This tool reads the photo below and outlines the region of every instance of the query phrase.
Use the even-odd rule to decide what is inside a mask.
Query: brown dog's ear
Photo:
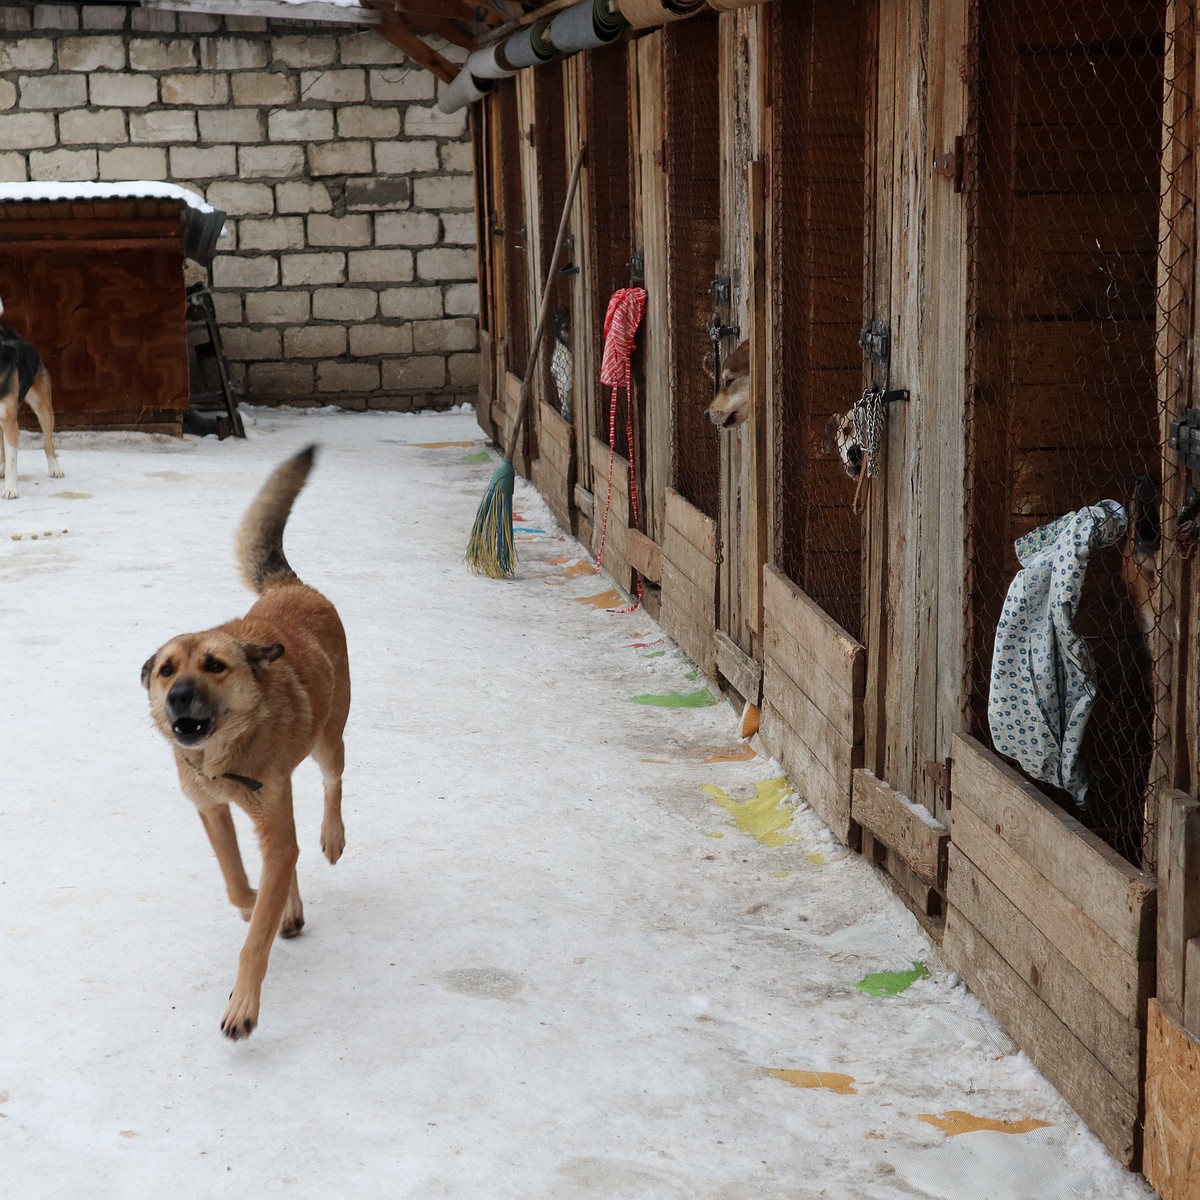
[[[141,670],[141,680],[142,686],[148,690],[150,683],[157,656],[157,651],[145,661]]]
[[[836,436],[842,420],[842,414],[833,414],[827,423],[822,437],[821,448],[824,453],[831,454],[837,452]]]
[[[276,643],[267,645],[248,643],[241,643],[242,650],[248,663],[252,666],[256,666],[260,664],[273,662],[284,655],[285,649],[282,644]]]

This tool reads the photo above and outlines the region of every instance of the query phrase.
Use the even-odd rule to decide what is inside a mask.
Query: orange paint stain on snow
[[[707,764],[713,763],[750,761],[757,757],[756,753],[752,747],[747,744],[743,744],[736,748],[717,752],[713,756],[702,760]]]
[[[559,574],[566,578],[573,578],[597,573],[594,565],[585,560],[575,562]]]
[[[470,447],[476,444],[472,441],[447,441],[444,442],[418,443],[414,444],[417,448],[434,449],[459,448]]]
[[[798,1088],[829,1090],[840,1095],[850,1095],[857,1094],[857,1090],[853,1085],[856,1081],[854,1077],[844,1074],[829,1072],[818,1072],[801,1070],[769,1069],[768,1074]]]
[[[939,1115],[931,1114],[918,1114],[918,1119],[942,1130],[948,1137],[978,1131],[990,1131],[1011,1134],[1024,1134],[1040,1128],[1050,1127],[1051,1123],[1035,1119],[999,1120],[978,1117],[960,1110],[952,1110]]]
[[[597,609],[605,609],[625,604],[625,600],[614,588],[608,591],[587,597],[577,597],[575,602],[590,605]]]

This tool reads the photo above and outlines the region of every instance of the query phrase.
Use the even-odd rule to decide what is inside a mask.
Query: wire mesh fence
[[[528,247],[528,227],[525,210],[519,107],[516,81],[509,79],[499,83],[496,88],[499,117],[499,150],[502,205],[500,232],[502,238],[508,369],[522,378],[527,368],[531,332],[528,312],[529,278]]]
[[[714,14],[668,24],[663,33],[665,57],[668,267],[671,338],[671,386],[673,410],[672,477],[676,488],[687,501],[715,520],[720,504],[720,447],[711,424],[703,419],[715,393],[707,358],[711,351],[707,327],[713,308],[712,285],[721,251],[720,224],[719,30]]]
[[[1162,145],[1185,131],[1163,128],[1165,4],[1104,0],[994,0],[978,6],[970,126],[965,146],[969,235],[967,553],[968,725],[988,740],[991,661],[1010,583],[1021,566],[1013,543],[1024,534],[1111,498],[1128,514],[1127,531],[1113,545],[1092,547],[1075,624],[1092,662],[1080,661],[1093,706],[1081,749],[1088,793],[1049,790],[1129,860],[1141,861],[1146,834],[1144,799],[1154,748],[1154,580],[1162,545],[1159,532],[1162,397],[1156,388],[1156,333],[1179,323],[1172,277],[1177,264],[1160,255]]]
[[[862,595],[861,523],[853,508],[853,493],[837,456],[822,445],[828,421],[851,408],[862,389],[862,355],[858,341],[863,316],[867,49],[866,0],[815,0],[808,4],[774,4],[771,31],[773,141],[774,311],[781,316],[772,324],[776,447],[774,562],[852,636],[860,636]]]

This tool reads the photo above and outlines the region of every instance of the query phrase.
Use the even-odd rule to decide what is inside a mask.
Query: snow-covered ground
[[[768,759],[748,757],[727,704],[703,706],[705,681],[644,613],[611,614],[616,598],[526,484],[517,482],[519,578],[504,583],[468,574],[461,555],[493,466],[472,416],[249,412],[246,442],[85,433],[61,436],[65,480],[48,480],[38,444],[23,437],[21,499],[0,504],[0,1190],[6,1200],[257,1197],[501,1200],[802,1198],[979,1200],[1146,1199],[1151,1190],[1120,1168],[938,959],[914,921],[865,863],[840,848]],[[250,602],[232,564],[232,531],[249,498],[275,463],[311,440],[323,450],[287,533],[291,564],[339,605],[349,636],[354,687],[346,779],[347,852],[335,868],[319,854],[320,777],[307,763],[295,780],[306,930],[273,951],[258,1031],[238,1045],[218,1033],[245,927],[229,903],[200,822],[175,785],[170,750],[151,726],[138,670],[167,636],[236,616]],[[248,862],[256,862],[247,823],[239,822]]]

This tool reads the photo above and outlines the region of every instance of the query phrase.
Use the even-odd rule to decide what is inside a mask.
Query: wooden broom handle
[[[575,160],[561,217],[555,244],[541,298],[537,321],[531,341],[525,376],[522,382],[516,419],[506,452],[506,458],[512,462],[523,427],[532,390],[538,356],[548,319],[550,306],[553,295],[553,285],[564,251],[569,220],[586,152],[586,143],[582,143]]]

